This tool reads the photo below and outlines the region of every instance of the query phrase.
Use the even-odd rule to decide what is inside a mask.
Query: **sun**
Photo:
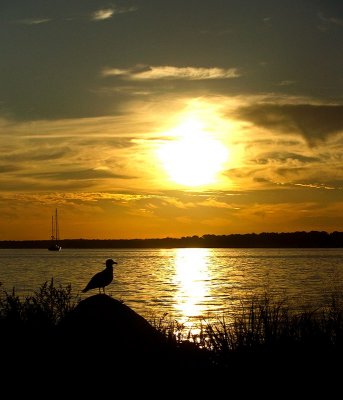
[[[200,119],[192,117],[186,120],[170,132],[170,140],[162,144],[157,151],[157,155],[170,178],[174,182],[181,185],[192,187],[205,185],[217,182],[218,175],[223,169],[229,155],[228,150],[223,144],[204,129],[203,124]]]

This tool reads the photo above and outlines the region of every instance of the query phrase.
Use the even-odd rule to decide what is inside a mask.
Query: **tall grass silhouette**
[[[229,366],[240,358],[249,355],[256,356],[267,355],[272,357],[302,355],[314,357],[325,355],[334,356],[343,355],[343,292],[335,291],[326,295],[326,303],[316,308],[307,307],[304,311],[295,311],[285,299],[275,298],[267,292],[244,299],[234,316],[222,316],[209,322],[202,318],[196,331],[164,314],[160,317],[152,316],[148,321],[164,335],[168,342],[176,351],[188,349],[187,356],[196,357],[200,354],[207,356],[208,365],[223,367]],[[73,293],[71,285],[56,286],[52,278],[50,282],[45,282],[31,295],[21,299],[16,293],[15,288],[10,292],[0,289],[0,334],[10,340],[18,337],[18,334],[33,337],[54,337],[59,324],[81,301],[77,294]],[[7,346],[2,339],[0,346]]]

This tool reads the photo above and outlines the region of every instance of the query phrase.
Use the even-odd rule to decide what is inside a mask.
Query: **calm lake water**
[[[56,284],[71,284],[74,294],[84,298],[97,293],[97,289],[84,294],[80,292],[95,273],[103,269],[107,258],[112,258],[118,262],[114,271],[114,280],[106,289],[106,293],[120,300],[140,314],[149,319],[153,315],[160,317],[165,314],[171,319],[187,324],[191,324],[200,317],[209,318],[232,314],[246,298],[267,289],[271,293],[281,296],[297,306],[320,306],[324,304],[328,295],[336,289],[343,290],[343,249],[199,249],[64,249],[60,252],[50,252],[44,249],[0,249],[0,281],[3,289],[10,291],[14,286],[19,296],[28,296],[43,283],[53,277]]]

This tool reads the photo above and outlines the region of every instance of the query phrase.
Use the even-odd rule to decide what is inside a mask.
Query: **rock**
[[[166,360],[171,350],[166,341],[165,337],[144,318],[123,303],[104,294],[98,294],[81,301],[76,307],[58,326],[58,340],[61,346],[62,353],[66,351],[87,362],[111,359],[124,364],[141,362],[158,363]]]
[[[84,299],[61,320],[59,324],[48,329],[32,329],[9,331],[1,351],[2,361],[10,375],[13,371],[18,372],[17,365],[23,365],[29,360],[30,367],[25,369],[24,373],[33,377],[40,376],[46,379],[54,379],[63,384],[79,382],[80,386],[88,384],[88,379],[94,379],[111,381],[114,374],[117,380],[123,376],[124,381],[127,376],[157,375],[161,374],[167,377],[169,373],[207,368],[212,364],[207,352],[201,351],[195,344],[170,341],[144,318],[122,302],[103,294],[98,294]]]

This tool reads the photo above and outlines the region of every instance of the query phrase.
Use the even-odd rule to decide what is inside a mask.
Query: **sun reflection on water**
[[[211,276],[208,263],[211,253],[211,249],[199,248],[184,248],[177,249],[175,257],[175,274],[173,278],[173,282],[177,289],[174,298],[174,308],[181,317],[178,321],[187,326],[194,326],[194,319],[203,315],[206,309],[206,303],[211,297],[211,291],[210,286],[211,280]]]

